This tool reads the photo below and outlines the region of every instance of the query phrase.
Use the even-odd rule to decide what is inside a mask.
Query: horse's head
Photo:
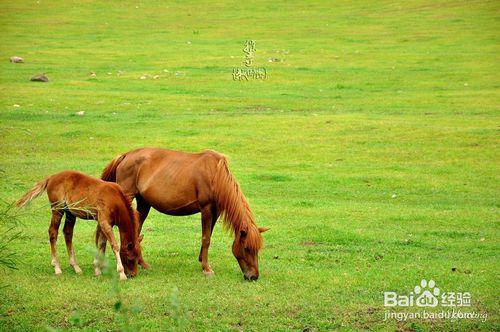
[[[143,234],[134,242],[129,242],[125,244],[122,244],[122,247],[120,251],[120,255],[125,272],[126,275],[130,277],[134,277],[137,275],[138,265],[139,260],[142,254],[141,251],[141,247],[140,243],[143,238]]]
[[[246,228],[239,231],[235,236],[232,250],[234,255],[237,260],[246,280],[257,280],[259,276],[258,261],[258,252],[262,245],[262,238],[260,234],[270,229],[266,227],[253,227],[251,228]]]

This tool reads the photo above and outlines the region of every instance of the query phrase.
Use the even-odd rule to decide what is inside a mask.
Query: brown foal
[[[152,207],[163,213],[171,215],[189,215],[201,212],[202,230],[202,243],[199,256],[203,272],[207,275],[212,275],[213,271],[208,262],[208,250],[213,229],[218,217],[222,214],[225,226],[234,233],[233,252],[246,279],[255,280],[259,277],[258,262],[258,253],[263,243],[261,233],[269,229],[257,227],[248,203],[237,182],[229,170],[226,158],[217,152],[207,151],[200,153],[188,153],[156,148],[143,148],[117,156],[104,170],[101,179],[116,182],[123,188],[124,193],[132,199],[136,197],[137,207],[140,218],[139,230]],[[140,265],[146,264],[140,259]]]
[[[100,252],[104,254],[107,240],[109,241],[117,261],[117,270],[121,280],[127,279],[127,275],[134,277],[137,273],[137,266],[141,253],[138,218],[131,205],[131,201],[123,194],[119,185],[103,181],[76,171],[64,171],[48,177],[39,182],[31,189],[17,202],[17,206],[22,207],[40,195],[46,190],[52,209],[52,217],[49,232],[52,260],[51,262],[57,276],[62,273],[57,256],[56,245],[60,223],[64,213],[66,216],[63,230],[69,258],[69,263],[77,274],[83,272],[77,263],[72,242],[74,225],[77,217],[83,219],[93,219],[97,221],[96,244]],[[112,229],[114,225],[118,226],[121,243],[121,248],[117,244]],[[99,261],[96,257],[94,260],[95,274],[100,275],[102,270]]]

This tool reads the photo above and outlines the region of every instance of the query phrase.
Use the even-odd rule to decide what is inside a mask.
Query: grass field
[[[308,331],[341,330],[499,330],[499,127],[499,3],[482,1],[340,2],[200,2],[53,2],[41,1],[0,1],[0,196],[3,210],[40,179],[61,170],[76,169],[97,176],[115,155],[138,147],[153,146],[189,151],[213,149],[229,156],[231,168],[249,200],[259,226],[270,226],[260,258],[261,276],[257,282],[245,282],[231,251],[232,237],[217,224],[208,256],[217,276],[205,279],[197,260],[201,236],[200,216],[172,217],[152,211],[144,226],[143,254],[152,267],[118,286],[111,276],[93,277],[93,234],[95,222],[78,220],[75,230],[76,253],[84,275],[75,275],[69,266],[61,231],[58,244],[63,276],[56,277],[51,266],[47,231],[50,217],[45,195],[15,219],[7,218],[0,226],[1,233],[21,232],[22,237],[9,243],[7,249],[16,253],[17,270],[3,269],[0,280],[0,330],[84,329],[89,330],[289,330]],[[488,319],[385,320],[384,291],[407,294],[423,279],[433,279],[442,291],[471,292],[472,306],[461,309],[486,314]],[[267,68],[266,80],[233,81],[232,69],[243,67],[245,39],[257,41],[253,66]],[[50,83],[29,82],[30,77],[43,72],[50,78]],[[24,57],[25,64],[13,64],[7,60],[14,55]]]

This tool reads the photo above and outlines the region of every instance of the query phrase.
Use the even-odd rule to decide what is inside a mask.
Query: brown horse
[[[66,214],[63,232],[71,265],[76,273],[82,272],[76,261],[72,240],[76,218],[97,220],[96,244],[103,255],[106,247],[106,239],[110,242],[117,261],[117,269],[121,280],[127,279],[126,274],[133,277],[137,272],[138,261],[141,256],[141,249],[140,244],[138,216],[131,206],[131,202],[123,193],[119,185],[103,181],[76,171],[64,171],[48,177],[39,182],[31,189],[16,203],[18,207],[22,207],[40,195],[46,190],[52,207],[52,216],[49,234],[53,267],[57,276],[62,273],[57,257],[56,246],[59,227],[63,214]],[[114,225],[118,226],[121,243],[120,248],[116,241],[112,229]],[[101,275],[101,268],[98,258],[94,259],[95,275]]]
[[[232,249],[246,280],[255,280],[259,277],[258,262],[258,252],[263,244],[261,233],[269,229],[257,227],[248,203],[237,182],[229,170],[226,158],[215,151],[205,151],[201,153],[188,153],[156,148],[143,148],[117,156],[104,170],[101,179],[116,182],[123,188],[125,194],[131,198],[135,197],[140,218],[139,230],[152,207],[163,213],[176,216],[193,214],[201,212],[202,230],[202,242],[199,258],[204,274],[212,276],[213,272],[208,262],[208,250],[213,229],[219,215],[223,215],[224,225],[234,233],[234,240]],[[140,259],[140,265],[146,264]]]

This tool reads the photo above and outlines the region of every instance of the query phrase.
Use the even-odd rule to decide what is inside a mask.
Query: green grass
[[[63,276],[55,278],[50,262],[48,238],[49,210],[43,197],[19,217],[22,236],[8,245],[17,255],[18,270],[2,270],[0,294],[0,331],[62,329],[116,330],[126,328],[149,330],[409,330],[499,330],[499,319],[499,131],[499,3],[494,1],[456,2],[300,2],[267,1],[237,4],[226,2],[94,2],[2,1],[0,9],[0,198],[8,203],[18,198],[39,179],[64,169],[77,169],[97,176],[114,155],[145,145],[192,151],[210,148],[229,155],[233,171],[250,202],[259,225],[273,228],[264,235],[266,246],[260,256],[261,277],[256,283],[245,282],[231,251],[231,237],[217,224],[209,255],[216,277],[204,279],[197,259],[201,235],[199,216],[171,217],[153,211],[145,222],[144,256],[153,267],[116,288],[109,277],[94,277],[92,267],[94,222],[78,220],[75,231],[76,255],[85,274],[76,276],[68,266],[62,233],[58,244]],[[464,310],[488,314],[488,320],[384,321],[383,291],[408,294],[422,278],[433,279],[443,291],[472,292],[472,307]],[[266,81],[233,82],[231,68],[243,66],[243,41],[253,39],[258,44],[253,65],[268,69]],[[29,82],[30,76],[45,72],[50,83]],[[9,56],[23,56],[25,64],[8,63]],[[113,309],[119,295],[124,308]],[[6,232],[10,225],[3,222],[0,231]],[[161,76],[140,80],[144,74]]]

